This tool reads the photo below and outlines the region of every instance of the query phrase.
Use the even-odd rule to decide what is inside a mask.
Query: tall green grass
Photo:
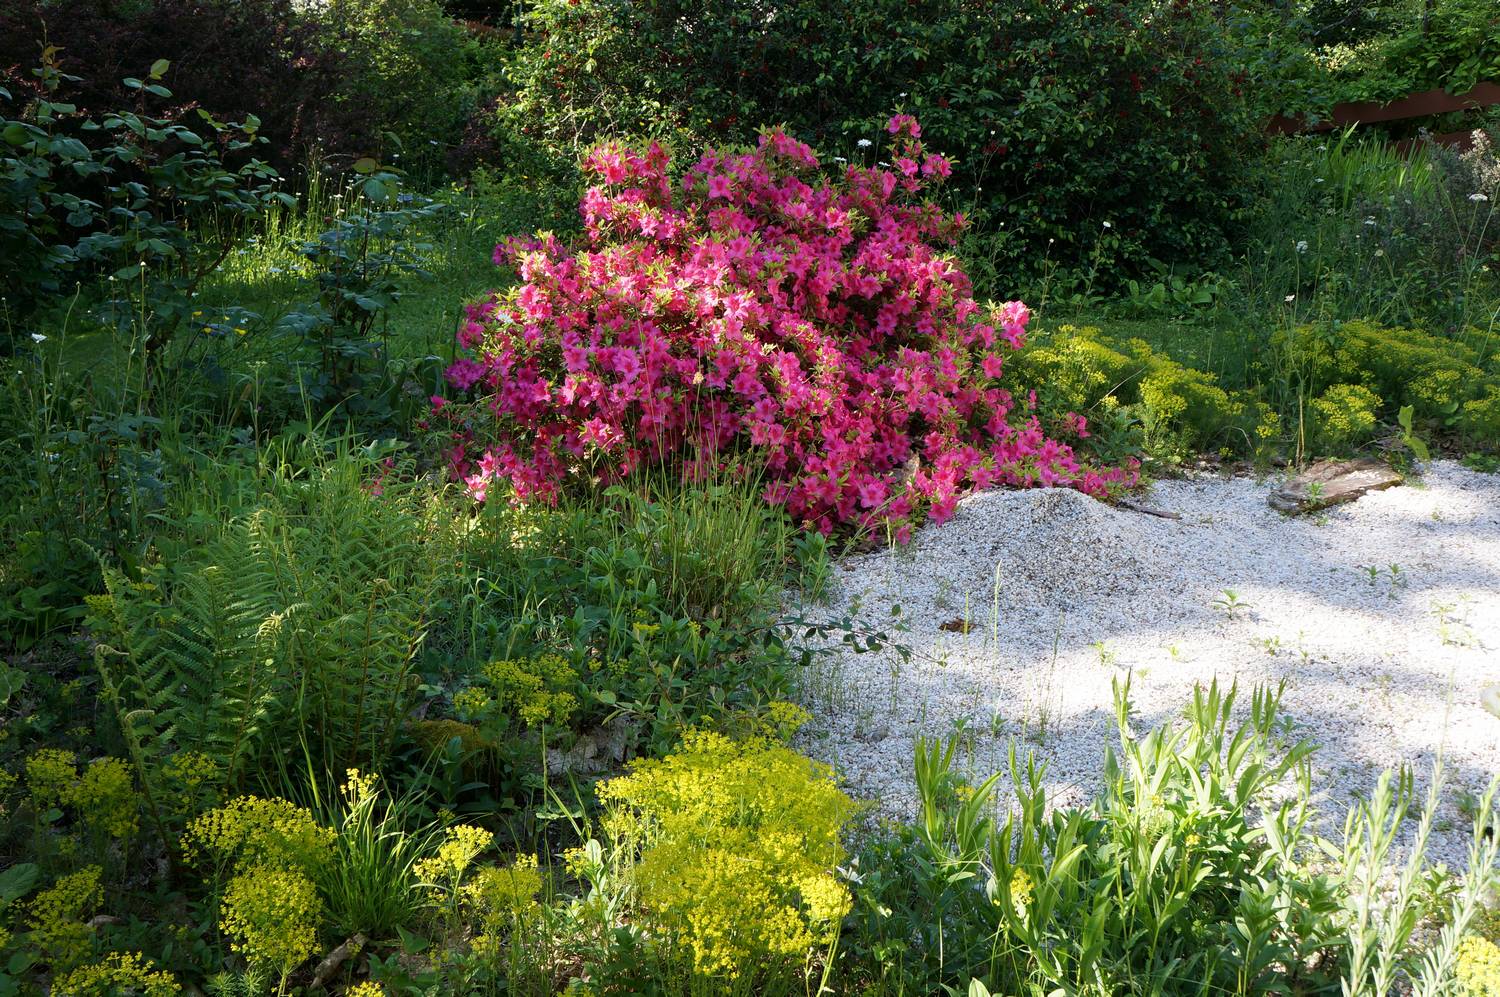
[[[1334,320],[1360,317],[1395,325],[1415,325],[1460,334],[1471,327],[1491,328],[1500,314],[1500,290],[1494,270],[1497,228],[1495,192],[1470,189],[1467,174],[1455,154],[1420,142],[1403,151],[1374,136],[1361,135],[1353,128],[1329,137],[1283,140],[1271,147],[1260,197],[1247,225],[1247,249],[1243,267],[1236,275],[1239,303],[1254,314],[1271,316],[1282,312],[1295,320]]]

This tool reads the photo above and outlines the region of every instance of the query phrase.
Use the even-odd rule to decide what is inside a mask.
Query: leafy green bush
[[[1224,390],[1212,374],[1190,368],[1157,351],[1139,338],[1120,342],[1097,327],[1064,325],[1036,333],[1005,370],[1007,380],[1014,372],[1020,384],[1037,384],[1036,400],[1044,420],[1066,430],[1071,412],[1087,417],[1091,439],[1084,440],[1107,460],[1112,453],[1138,451],[1157,461],[1174,462],[1197,453],[1225,448],[1238,453],[1255,453],[1280,431],[1275,415],[1251,394]]]
[[[248,155],[261,142],[253,116],[238,124],[223,124],[204,112],[195,131],[177,115],[157,116],[145,110],[173,97],[159,81],[170,67],[165,59],[153,64],[146,79],[127,78],[124,85],[136,94],[136,107],[91,116],[63,98],[71,78],[58,70],[54,50],[48,49],[38,73],[39,85],[34,96],[0,89],[0,99],[13,107],[0,117],[0,250],[7,262],[1,286],[7,303],[7,332],[13,335],[28,327],[18,323],[40,304],[56,304],[74,281],[108,274],[124,304],[112,310],[126,326],[149,319],[151,328],[142,346],[148,359],[158,358],[191,312],[191,294],[230,251],[236,239],[234,221],[258,215],[273,203],[290,203],[289,196],[275,189],[276,171]],[[236,157],[242,165],[226,164],[226,157]]]
[[[1393,101],[1412,93],[1438,88],[1454,93],[1465,93],[1477,83],[1500,79],[1500,15],[1488,0],[1437,0],[1420,4],[1404,3],[1382,20],[1384,32],[1351,48],[1335,48],[1325,54],[1334,72],[1336,100]]]
[[[1232,26],[1208,5],[1182,3],[1165,8],[1147,0],[1102,4],[1057,4],[1036,0],[1000,6],[869,0],[854,4],[801,0],[768,17],[755,3],[685,4],[675,0],[623,5],[610,0],[541,0],[525,17],[526,32],[511,71],[518,89],[501,108],[502,126],[564,158],[604,136],[642,133],[695,145],[747,139],[763,123],[783,121],[791,132],[821,148],[866,161],[881,158],[882,149],[863,149],[892,110],[915,112],[935,147],[963,152],[956,174],[956,202],[977,222],[972,257],[983,285],[1013,287],[1017,274],[1034,275],[1049,261],[1074,267],[1103,244],[1111,262],[1143,265],[1146,256],[1205,264],[1221,252],[1258,127],[1247,105],[1246,57]]]
[[[267,387],[297,415],[309,409],[319,415],[337,407],[366,424],[409,424],[420,402],[394,390],[388,331],[390,310],[402,300],[408,283],[431,280],[425,259],[434,247],[418,233],[450,214],[450,204],[402,190],[400,177],[366,159],[357,164],[361,172],[345,189],[349,199],[342,211],[328,219],[329,228],[298,244],[304,288],[310,300],[293,305],[276,318],[269,331],[279,360],[266,373]],[[248,321],[261,318],[246,312]],[[404,407],[407,418],[397,417]]]
[[[1493,451],[1500,443],[1500,353],[1486,347],[1487,337],[1476,329],[1463,338],[1452,338],[1412,329],[1386,326],[1359,320],[1321,325],[1306,325],[1277,333],[1272,342],[1293,374],[1296,389],[1311,399],[1318,415],[1348,429],[1363,425],[1365,436],[1373,428],[1372,417],[1377,415],[1392,425],[1399,408],[1411,406],[1418,425],[1474,449]],[[1368,416],[1348,411],[1351,402]],[[1341,423],[1336,408],[1347,412]],[[1349,434],[1345,442],[1353,442],[1357,434]]]
[[[340,45],[351,58],[351,71],[345,77],[335,99],[371,109],[395,143],[385,152],[409,168],[429,173],[441,172],[450,147],[460,142],[465,123],[489,91],[497,88],[500,53],[456,24],[435,0],[330,0],[309,15],[321,23],[330,43]]]
[[[312,150],[344,162],[378,150],[380,125],[373,107],[339,98],[340,83],[363,71],[347,46],[347,37],[307,14],[318,5],[289,0],[127,0],[118,4],[85,0],[14,0],[0,7],[0,77],[15,69],[10,81],[22,84],[45,49],[56,56],[60,70],[76,78],[69,92],[82,111],[96,116],[133,102],[137,94],[120,82],[122,76],[136,75],[163,56],[171,61],[171,69],[161,82],[172,89],[181,106],[195,106],[223,120],[244,120],[255,113],[263,116],[261,134],[268,140],[261,155],[288,176],[301,167]]]
[[[683,977],[673,991],[685,993],[742,993],[755,983],[803,976],[810,951],[831,952],[850,904],[848,891],[835,872],[847,855],[840,837],[856,805],[838,789],[831,770],[773,742],[757,738],[739,743],[717,733],[689,730],[679,748],[661,760],[639,761],[629,773],[602,784],[597,791],[608,810],[603,822],[613,847],[632,858],[629,879],[639,899],[644,944],[666,948],[667,976]]]

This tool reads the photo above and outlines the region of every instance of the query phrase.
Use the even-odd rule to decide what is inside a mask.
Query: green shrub
[[[82,112],[67,97],[73,78],[58,70],[55,50],[48,48],[36,73],[39,83],[33,95],[0,87],[0,255],[7,261],[0,282],[7,338],[31,329],[25,320],[40,306],[57,306],[81,280],[108,276],[111,302],[100,312],[128,329],[149,323],[142,346],[148,360],[158,360],[192,310],[192,294],[231,250],[237,238],[234,222],[262,214],[271,204],[292,203],[289,195],[275,189],[276,171],[250,156],[262,142],[254,116],[230,125],[205,114],[190,127],[181,111],[160,110],[173,95],[160,81],[171,66],[165,58],[138,70],[144,78],[127,78],[123,85],[135,95],[134,106],[97,113]]]
[[[1326,325],[1306,325],[1275,334],[1274,347],[1282,352],[1297,384],[1321,416],[1333,405],[1349,403],[1353,387],[1363,388],[1359,406],[1391,423],[1400,407],[1411,406],[1417,421],[1429,430],[1479,450],[1493,450],[1500,442],[1500,361],[1482,348],[1486,337],[1477,329],[1462,338],[1442,336],[1415,329],[1391,327],[1360,320]],[[1343,387],[1343,403],[1326,396],[1336,385]],[[1371,431],[1375,426],[1361,414],[1351,421]]]
[[[0,376],[0,489],[9,499],[0,513],[0,628],[5,640],[23,647],[82,619],[84,597],[99,588],[98,564],[91,549],[134,571],[145,551],[148,523],[168,503],[168,460],[161,446],[165,420],[139,411],[134,396],[105,379],[69,370],[47,335],[14,357]],[[138,358],[124,360],[114,371],[124,383],[138,383],[144,372]]]
[[[1381,404],[1381,399],[1367,388],[1360,385],[1338,384],[1329,388],[1310,402],[1318,441],[1327,453],[1341,452],[1370,437],[1377,424],[1376,414]]]
[[[882,140],[878,125],[898,109],[918,115],[934,147],[963,153],[954,184],[958,203],[978,225],[970,254],[979,282],[1014,287],[1017,271],[1034,276],[1051,264],[1077,265],[1102,248],[1108,260],[1143,265],[1147,256],[1205,264],[1222,252],[1258,127],[1247,102],[1246,58],[1232,26],[1208,5],[1182,3],[1165,9],[1150,0],[1074,5],[1035,0],[998,6],[888,0],[799,0],[768,15],[755,3],[690,4],[672,0],[625,4],[608,0],[540,0],[526,15],[526,33],[512,69],[517,91],[501,108],[502,126],[564,158],[604,136],[642,134],[695,145],[747,140],[761,124],[784,121],[794,134],[824,149],[873,162],[882,150],[860,148],[859,140]]]
[[[1065,427],[1067,412],[1087,416],[1095,447],[1104,452],[1139,450],[1154,460],[1173,462],[1203,451],[1227,448],[1232,452],[1254,453],[1277,433],[1277,420],[1266,407],[1246,392],[1229,392],[1217,384],[1214,374],[1190,368],[1151,348],[1140,338],[1119,342],[1098,327],[1065,325],[1037,333],[1006,367],[1005,378],[1017,377],[1015,383],[1038,384],[1037,399],[1042,419]]]
[[[1441,88],[1453,93],[1465,93],[1477,83],[1500,79],[1500,17],[1490,0],[1430,0],[1421,4],[1408,3],[1390,13],[1384,22],[1385,34],[1351,48],[1336,48],[1323,55],[1332,64],[1337,100],[1391,101],[1428,89]]]
[[[798,977],[810,953],[833,946],[850,903],[848,891],[834,871],[846,858],[840,836],[856,805],[837,788],[831,769],[763,738],[739,743],[714,732],[689,731],[678,749],[663,759],[638,762],[630,773],[600,785],[598,794],[609,810],[603,822],[617,848],[642,850],[631,874],[647,924],[661,933],[698,982],[685,992],[723,993],[758,978]]]
[[[432,0],[329,0],[310,15],[324,24],[329,40],[344,49],[358,69],[346,76],[337,100],[373,109],[384,128],[397,142],[385,152],[397,162],[429,172],[442,169],[447,148],[459,142],[464,125],[479,99],[472,87],[473,76],[490,70],[478,44]]]
[[[266,143],[259,154],[287,175],[302,168],[310,152],[344,163],[378,150],[381,122],[375,108],[338,98],[344,81],[363,72],[345,35],[307,14],[320,4],[293,0],[10,0],[0,7],[0,73],[25,91],[30,69],[45,50],[55,56],[62,71],[75,77],[67,99],[94,116],[135,102],[138,93],[121,82],[121,76],[139,76],[158,59],[171,59],[171,68],[161,81],[173,91],[177,109],[200,108],[222,120],[243,120],[259,114]]]

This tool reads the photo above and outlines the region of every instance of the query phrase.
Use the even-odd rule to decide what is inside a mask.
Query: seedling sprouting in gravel
[[[1050,658],[1045,672],[1039,671],[1033,672],[1033,685],[1028,697],[1027,710],[1020,720],[1021,736],[1032,740],[1039,745],[1045,745],[1049,730],[1060,716],[1062,707],[1060,691],[1056,683],[1057,660],[1062,636],[1065,630],[1065,614],[1060,614],[1055,631]]]
[[[1476,645],[1477,638],[1467,621],[1467,607],[1454,603],[1433,603],[1432,610],[1437,619],[1439,638],[1444,645],[1462,647],[1472,647]]]
[[[1478,816],[1480,804],[1480,798],[1471,791],[1465,788],[1460,788],[1455,795],[1455,805],[1460,815],[1471,822]]]
[[[1406,587],[1408,578],[1401,566],[1396,563],[1391,563],[1383,568],[1377,565],[1367,565],[1361,567],[1368,583],[1373,588],[1378,586],[1383,578],[1388,579],[1387,586],[1387,594],[1394,598],[1397,589]]]
[[[940,610],[948,610],[952,608],[953,583],[950,579],[940,577],[937,581],[937,587],[933,599],[933,606]]]
[[[1236,619],[1250,608],[1249,604],[1240,598],[1236,590],[1225,588],[1212,604],[1213,608],[1219,609],[1231,620]]]
[[[969,727],[969,717],[958,717],[953,722],[953,737],[964,751],[970,770],[974,766],[977,743],[975,732]]]

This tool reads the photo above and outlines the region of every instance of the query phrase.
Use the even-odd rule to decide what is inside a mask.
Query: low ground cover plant
[[[1417,424],[1468,449],[1492,449],[1500,439],[1500,358],[1482,330],[1470,329],[1463,338],[1438,336],[1418,330],[1384,327],[1373,323],[1358,321],[1317,326],[1298,326],[1279,340],[1313,408],[1315,431],[1328,437],[1352,440],[1369,433],[1378,417],[1389,426],[1402,408],[1410,406]]]
[[[1079,443],[1100,455],[1142,453],[1157,466],[1169,465],[1200,453],[1224,451],[1251,456],[1267,453],[1280,433],[1280,416],[1250,393],[1221,388],[1213,374],[1188,367],[1155,350],[1141,338],[1119,342],[1098,327],[1065,325],[1041,332],[1012,360],[1011,371],[1020,383],[1038,384],[1038,407],[1060,432],[1077,431],[1076,412],[1088,420],[1084,431],[1091,435]]]
[[[1016,804],[996,810],[996,775],[977,783],[956,765],[956,742],[918,741],[915,763],[920,808],[915,824],[855,833],[856,805],[839,791],[832,772],[782,744],[807,715],[787,702],[724,732],[692,727],[660,759],[644,759],[594,787],[601,809],[577,828],[574,846],[518,852],[481,825],[447,816],[442,824],[413,822],[415,800],[395,798],[373,776],[350,770],[323,808],[272,796],[239,795],[208,807],[189,822],[173,854],[200,878],[190,891],[229,952],[215,987],[282,994],[341,938],[376,938],[397,929],[407,943],[401,960],[371,959],[365,992],[395,993],[435,984],[475,993],[553,993],[567,985],[587,993],[861,993],[984,992],[1273,993],[1387,993],[1399,979],[1425,992],[1485,993],[1493,972],[1493,917],[1483,905],[1497,874],[1493,787],[1474,805],[1475,831],[1465,881],[1427,865],[1422,846],[1433,825],[1441,771],[1418,806],[1410,774],[1386,773],[1330,839],[1311,800],[1308,760],[1314,746],[1289,740],[1275,690],[1257,690],[1242,722],[1234,688],[1201,688],[1182,719],[1132,739],[1127,684],[1117,691],[1121,746],[1107,755],[1103,791],[1088,807],[1049,809],[1041,784],[1045,762],[1011,755]],[[122,898],[104,868],[127,856],[153,802],[124,778],[106,799],[73,758],[37,751],[2,801],[23,817],[44,821],[57,794],[83,808],[50,832],[74,838],[80,851],[48,861],[76,871],[42,874],[35,863],[16,867],[0,883],[27,917],[0,945],[14,948],[9,974],[49,969],[64,992],[105,993],[111,983],[170,994],[193,963],[143,956],[130,929],[90,918]],[[1408,825],[1416,838],[1391,874],[1398,839]],[[110,843],[101,849],[74,835],[92,828]]]

